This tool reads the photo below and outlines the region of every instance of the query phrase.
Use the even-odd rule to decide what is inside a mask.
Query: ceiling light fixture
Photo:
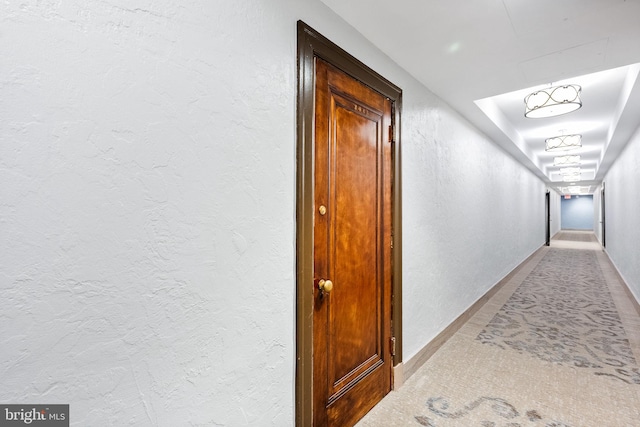
[[[579,167],[565,167],[567,168],[562,168],[560,169],[560,173],[564,175],[571,175],[580,174],[581,172],[581,168]]]
[[[559,191],[563,194],[589,194],[590,192],[590,187],[588,186],[578,186],[571,184],[567,187],[558,187]]]
[[[578,172],[578,174],[567,175],[563,176],[563,181],[566,182],[574,183],[578,181],[581,181],[581,176]]]
[[[525,105],[525,117],[532,118],[541,118],[557,116],[571,112],[579,109],[582,105],[580,97],[581,87],[578,85],[570,85],[563,85],[540,90],[527,95],[524,99]]]
[[[581,141],[582,135],[578,134],[574,134],[572,135],[563,135],[550,138],[545,140],[545,151],[566,151],[576,149],[582,147]]]
[[[554,166],[567,166],[576,165],[580,164],[580,156],[578,155],[568,155],[566,156],[560,156],[554,157]]]

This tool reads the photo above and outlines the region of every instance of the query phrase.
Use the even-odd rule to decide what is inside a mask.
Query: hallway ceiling
[[[640,11],[640,0],[481,0],[470,2],[466,0],[394,0],[321,0],[395,61],[556,191],[563,194],[570,183],[589,193],[593,192],[640,123]],[[582,109],[558,117],[532,119],[524,117],[524,97],[533,91],[562,84],[582,85]],[[562,181],[558,166],[553,166],[553,157],[561,154],[579,154],[581,158],[582,180],[569,183]],[[582,148],[571,152],[551,154],[545,151],[545,138],[572,133],[582,134]]]

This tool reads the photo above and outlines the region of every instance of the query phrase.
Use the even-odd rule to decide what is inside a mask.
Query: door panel
[[[314,263],[314,425],[346,426],[353,424],[387,393],[391,386],[391,357],[389,351],[391,324],[391,147],[388,128],[391,124],[391,101],[317,58],[316,63],[316,79]],[[329,293],[318,288],[320,280],[331,280],[333,288]]]
[[[601,243],[603,248],[606,247],[606,226],[605,203],[605,190],[604,183],[602,184],[601,197],[601,235],[602,241]]]
[[[550,247],[551,233],[551,216],[550,197],[550,193],[548,190],[545,194],[545,245]]]

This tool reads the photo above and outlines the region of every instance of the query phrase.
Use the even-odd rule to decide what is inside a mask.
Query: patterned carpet
[[[455,334],[398,390],[391,393],[356,426],[503,427],[620,427],[640,426],[640,319],[608,259],[599,246],[592,233],[565,231],[556,235],[551,245],[540,250]]]
[[[574,249],[550,249],[535,269],[524,281],[476,339],[502,349],[510,348],[521,353],[528,353],[542,360],[574,366],[592,371],[596,375],[608,376],[629,383],[640,384],[640,372],[633,355],[620,318],[599,266],[594,252]]]
[[[574,241],[591,242],[596,242],[596,237],[592,232],[576,231],[560,231],[555,237],[556,240]]]
[[[442,398],[431,398],[427,401],[427,405],[432,417],[421,415],[415,417],[418,424],[429,427],[435,427],[439,425],[446,425],[435,420],[439,418],[443,420],[459,420],[466,427],[472,418],[481,419],[480,426],[485,427],[494,427],[498,425],[495,421],[490,421],[487,419],[500,420],[506,423],[508,420],[507,426],[512,427],[520,426],[524,423],[536,423],[550,427],[571,427],[563,422],[544,420],[542,416],[535,410],[530,410],[523,413],[518,411],[515,407],[503,399],[487,397],[482,397],[460,409],[456,410],[449,410],[449,403]]]

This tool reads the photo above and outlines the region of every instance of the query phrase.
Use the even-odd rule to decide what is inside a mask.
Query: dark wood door
[[[606,226],[605,203],[605,190],[604,183],[602,184],[601,195],[601,234],[602,242],[601,242],[603,247],[606,247]]]
[[[545,245],[550,247],[551,233],[551,218],[550,195],[550,191],[545,192]]]
[[[391,321],[391,196],[392,192],[391,125],[391,101],[320,59],[316,59],[315,144],[314,284],[313,353],[314,425],[319,426],[352,426],[391,390],[392,361],[390,351]]]

